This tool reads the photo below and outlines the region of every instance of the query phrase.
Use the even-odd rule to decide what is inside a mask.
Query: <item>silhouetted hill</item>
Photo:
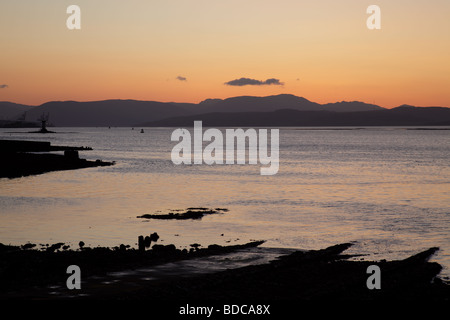
[[[381,107],[376,105],[364,103],[365,102],[353,101],[349,102],[343,101],[341,102],[340,102],[324,104],[321,106],[323,110],[339,112],[356,112],[369,111],[382,110],[385,109]]]
[[[0,101],[0,120],[16,120],[21,116],[22,116],[24,112],[31,110],[34,106],[13,103],[11,102],[6,102],[2,101],[1,103]]]
[[[40,127],[41,124],[37,122],[18,121],[12,120],[0,120],[0,128],[35,128]]]
[[[34,121],[40,117],[43,113],[49,113],[50,117],[49,121],[56,126],[131,126],[144,120],[154,121],[169,117],[185,115],[191,114],[191,112],[176,104],[148,101],[124,100],[103,100],[105,101],[82,102],[69,101],[55,102],[49,102],[34,108],[27,113],[26,120],[30,121]]]
[[[386,109],[376,105],[356,101],[321,104],[310,101],[304,98],[289,94],[282,94],[263,97],[247,96],[232,97],[225,99],[207,99],[197,104],[193,103],[183,103],[129,100],[109,100],[85,102],[67,101],[58,101],[50,102],[34,107],[5,102],[0,102],[0,119],[11,119],[15,120],[27,110],[25,119],[28,123],[35,122],[44,113],[50,113],[49,122],[55,126],[138,126],[147,125],[173,126],[193,124],[193,119],[198,120],[204,119],[216,126],[270,125],[279,126],[295,125],[310,126],[335,126],[344,125],[348,126],[377,125],[445,125],[450,123],[447,108],[434,107],[420,108],[405,105],[392,109]],[[2,123],[11,125],[12,121]]]
[[[304,98],[286,94],[263,97],[245,96],[228,98],[208,106],[208,112],[250,112],[273,111],[286,108],[305,111],[310,111],[319,109],[320,105]]]
[[[356,101],[348,102],[344,101],[335,103],[330,103],[322,105],[308,100],[304,98],[289,94],[281,94],[270,96],[262,97],[246,96],[234,97],[223,100],[219,99],[207,99],[201,102],[196,110],[199,113],[222,112],[262,112],[273,111],[283,109],[290,109],[302,111],[330,111],[341,112],[362,111],[379,110],[384,109],[379,106]]]
[[[223,99],[207,99],[203,100],[203,101],[199,103],[199,105],[206,106],[211,106],[215,104],[223,101]]]
[[[194,121],[199,120],[203,121],[203,126],[214,127],[272,127],[295,126],[426,126],[441,125],[446,122],[450,122],[450,109],[437,107],[422,108],[418,107],[400,107],[392,109],[385,109],[373,111],[353,112],[309,111],[301,111],[289,109],[285,109],[268,112],[246,112],[224,113],[211,113],[181,117],[177,117],[146,123],[145,126],[164,127],[189,127],[193,125]]]

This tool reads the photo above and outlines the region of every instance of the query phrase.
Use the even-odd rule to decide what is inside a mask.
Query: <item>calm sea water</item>
[[[252,240],[266,240],[265,247],[316,249],[343,242],[355,242],[349,253],[370,254],[363,259],[400,259],[433,246],[442,248],[433,259],[446,267],[443,274],[450,274],[450,130],[409,130],[405,128],[367,128],[356,130],[344,130],[293,128],[280,129],[280,169],[275,176],[260,176],[260,165],[174,165],[171,160],[171,149],[176,143],[170,141],[171,128],[145,128],[145,133],[129,128],[54,128],[59,133],[43,135],[25,133],[27,129],[1,129],[0,138],[51,141],[53,145],[90,146],[95,150],[79,152],[81,157],[92,160],[117,161],[115,166],[56,172],[16,179],[0,179],[0,242],[10,244],[65,242],[76,248],[81,239],[89,246],[115,246],[122,243],[136,246],[138,236],[158,232],[162,244],[172,243],[183,249],[193,243],[221,245],[243,243]],[[153,220],[137,219],[138,215],[189,207],[228,208],[228,213],[206,216],[201,220]]]

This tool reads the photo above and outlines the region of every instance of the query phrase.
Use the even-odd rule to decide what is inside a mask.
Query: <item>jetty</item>
[[[90,161],[79,157],[79,151],[87,151],[93,149],[89,147],[52,146],[50,142],[38,141],[14,140],[0,140],[0,155],[2,163],[0,170],[0,178],[14,178],[44,173],[53,171],[78,169],[91,167],[104,166],[109,166],[114,164],[114,162],[105,162],[101,160]],[[53,153],[61,150],[64,154]]]

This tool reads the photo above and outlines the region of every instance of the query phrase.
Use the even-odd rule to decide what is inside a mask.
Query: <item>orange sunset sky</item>
[[[133,0],[129,1],[103,0],[38,0],[1,0],[0,5],[0,100],[35,105],[54,100],[69,100],[86,101],[110,99],[132,99],[198,103],[207,98],[224,98],[243,95],[261,96],[288,93],[303,97],[318,103],[359,100],[389,108],[404,104],[420,106],[450,106],[450,0],[397,0],[393,1],[331,0],[306,1],[296,0]],[[69,30],[66,26],[67,6],[77,4],[81,10],[81,30]],[[368,30],[366,7],[376,3],[381,9],[381,30]],[[283,84],[232,86],[224,83],[243,77],[262,81],[273,78]]]

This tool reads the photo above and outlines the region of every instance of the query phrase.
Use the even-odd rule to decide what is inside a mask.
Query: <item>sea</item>
[[[431,247],[441,248],[432,259],[445,267],[441,274],[447,278],[450,274],[450,127],[401,127],[279,128],[279,171],[274,175],[260,175],[261,164],[174,164],[170,154],[177,142],[171,141],[171,134],[177,128],[152,128],[110,127],[68,128],[54,127],[55,133],[43,134],[29,133],[30,129],[0,129],[0,139],[48,141],[55,146],[88,146],[94,150],[79,152],[81,158],[91,160],[116,161],[114,166],[61,171],[13,179],[0,178],[0,243],[18,245],[33,243],[39,248],[46,244],[63,242],[76,250],[80,241],[91,247],[129,245],[136,248],[138,236],[158,232],[158,244],[173,244],[179,249],[190,248],[194,242],[206,248],[209,244],[227,245],[241,244],[256,240],[264,240],[263,248],[279,248],[305,250],[320,249],[339,243],[350,242],[354,245],[345,253],[357,255],[353,259],[374,261],[403,259]],[[182,211],[194,207],[228,209],[196,220],[166,220],[137,218],[142,215]]]

